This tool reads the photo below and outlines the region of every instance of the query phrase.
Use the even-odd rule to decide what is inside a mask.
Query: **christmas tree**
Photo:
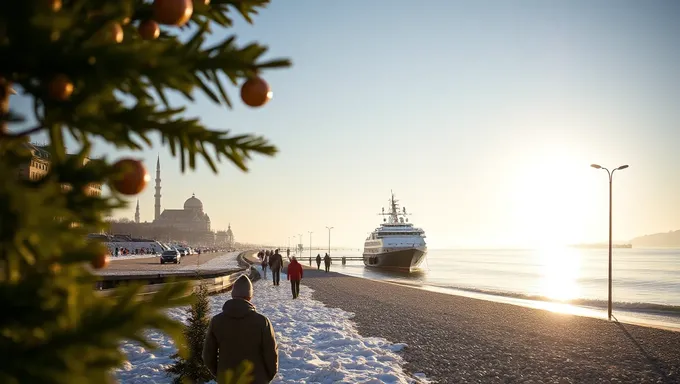
[[[196,290],[194,302],[188,310],[189,314],[188,323],[184,331],[186,346],[188,350],[188,357],[184,358],[178,354],[171,356],[177,361],[166,371],[176,376],[173,382],[176,384],[182,384],[185,379],[193,383],[200,384],[207,382],[214,378],[203,362],[202,356],[203,345],[208,329],[210,321],[209,310],[208,291],[204,285],[199,285]]]
[[[180,161],[181,170],[196,167],[199,156],[216,173],[216,163],[223,158],[245,171],[252,154],[274,155],[276,149],[263,138],[251,135],[238,135],[205,127],[199,119],[183,117],[184,108],[169,105],[168,94],[182,95],[189,103],[200,92],[216,103],[231,106],[226,83],[241,84],[240,97],[249,107],[263,106],[272,96],[268,85],[260,76],[262,69],[289,66],[288,60],[262,60],[266,49],[257,43],[240,47],[232,36],[208,46],[205,39],[214,29],[229,30],[238,14],[248,21],[268,0],[153,0],[25,0],[0,2],[0,178],[0,322],[0,383],[108,383],[111,369],[126,361],[118,346],[123,339],[135,340],[147,347],[153,347],[145,336],[145,329],[158,329],[171,335],[181,347],[183,325],[167,317],[165,308],[188,304],[187,284],[171,284],[150,297],[138,297],[139,285],[122,286],[115,295],[101,295],[93,289],[96,279],[91,269],[104,268],[109,261],[103,245],[87,240],[87,234],[106,230],[105,220],[115,209],[126,206],[124,196],[140,193],[150,177],[140,161],[126,158],[113,162],[106,158],[88,162],[92,144],[99,141],[113,144],[118,148],[141,150],[152,145],[150,135],[157,133]],[[31,100],[33,107],[31,120],[13,105],[15,98]],[[50,140],[44,149],[27,144],[32,134],[44,134]],[[77,144],[73,154],[66,153],[66,137]],[[96,193],[104,183],[110,186],[111,193]]]

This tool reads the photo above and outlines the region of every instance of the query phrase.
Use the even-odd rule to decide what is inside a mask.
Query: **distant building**
[[[215,241],[216,245],[225,247],[229,248],[233,248],[235,241],[233,233],[230,224],[227,231],[216,231],[216,237]]]
[[[184,202],[183,209],[161,209],[161,186],[160,159],[157,160],[154,201],[154,222],[141,222],[139,200],[136,208],[134,222],[122,222],[112,223],[111,228],[113,233],[122,233],[142,237],[149,237],[164,241],[184,241],[194,245],[212,246],[224,240],[224,244],[233,244],[233,234],[230,227],[222,236],[211,231],[211,221],[209,215],[205,213],[203,204],[194,194]]]
[[[153,224],[158,227],[173,227],[182,230],[197,232],[210,232],[211,228],[210,218],[207,214],[203,212],[203,203],[193,195],[185,201],[183,209],[164,209],[158,219],[154,220]]]
[[[18,170],[20,178],[31,180],[38,180],[44,177],[49,172],[51,161],[51,155],[47,149],[47,147],[33,144],[26,144],[31,152],[32,156],[31,160],[27,163],[21,165]],[[86,193],[93,196],[101,196],[102,186],[101,184],[92,184],[88,186]],[[82,165],[86,165],[91,159],[85,158]],[[62,189],[70,189],[69,185],[63,185]]]

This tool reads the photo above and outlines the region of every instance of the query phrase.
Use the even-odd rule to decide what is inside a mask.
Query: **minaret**
[[[157,162],[156,172],[155,187],[155,206],[154,221],[158,220],[160,216],[161,212],[161,188],[160,165],[160,159],[158,155]]]
[[[135,216],[135,221],[136,223],[140,223],[140,214],[139,199],[137,199],[137,202]]]

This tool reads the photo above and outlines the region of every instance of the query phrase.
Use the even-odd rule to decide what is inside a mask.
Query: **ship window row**
[[[379,239],[380,237],[389,236],[420,236],[420,232],[383,232],[378,235]]]

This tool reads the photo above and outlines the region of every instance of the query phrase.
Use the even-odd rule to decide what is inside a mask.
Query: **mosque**
[[[234,236],[230,224],[227,231],[212,232],[209,214],[205,213],[203,204],[194,194],[184,202],[183,209],[161,209],[161,189],[160,160],[158,157],[156,169],[155,188],[154,220],[150,223],[141,223],[139,201],[137,203],[134,222],[137,229],[144,229],[149,233],[158,234],[153,237],[184,239],[188,241],[209,244],[226,245],[230,246],[234,244]]]

